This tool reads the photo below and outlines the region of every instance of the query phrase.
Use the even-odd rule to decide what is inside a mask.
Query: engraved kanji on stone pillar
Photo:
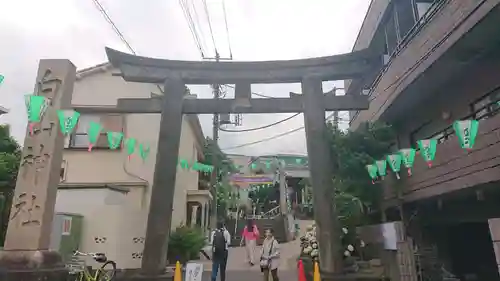
[[[57,109],[70,109],[76,70],[75,66],[69,60],[61,60],[49,59],[40,61],[35,87],[33,94],[46,97],[49,101],[49,106],[41,120],[34,128],[32,135],[27,131],[23,148],[22,157],[13,200],[4,248],[6,250],[46,250],[49,246],[51,230],[58,185],[60,180],[60,170],[64,145],[64,137],[58,129]]]

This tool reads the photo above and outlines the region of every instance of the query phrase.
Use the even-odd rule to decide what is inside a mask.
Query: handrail
[[[259,215],[247,215],[247,218],[252,219],[272,218],[273,218],[280,214],[280,207],[279,205],[275,207],[266,212]]]
[[[483,120],[500,113],[500,103],[499,105],[500,100],[491,101],[491,102],[475,110],[471,113],[459,119],[461,120],[474,119],[478,121]],[[453,125],[449,125],[443,129],[436,132],[432,134],[428,137],[421,139],[433,139],[442,134],[444,135],[438,138],[437,139],[439,144],[447,140],[450,136],[454,134]],[[500,86],[491,91],[486,95],[481,98],[489,97],[496,93],[500,90]],[[474,118],[478,115],[476,114],[486,109],[488,112],[479,118]],[[412,146],[416,140],[412,139]],[[498,105],[496,108],[492,105]]]

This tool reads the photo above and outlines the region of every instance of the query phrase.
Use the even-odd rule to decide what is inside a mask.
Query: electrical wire
[[[253,92],[251,94],[253,95],[262,97],[267,98],[277,98],[275,97],[267,96],[265,95]],[[229,84],[224,84],[224,86],[234,89],[235,89],[235,86],[233,86]]]
[[[128,42],[123,34],[111,18],[105,9],[99,1],[100,0],[92,0],[95,6],[108,23],[112,28],[113,30],[122,42],[132,54],[137,55],[136,51],[132,48],[131,44]],[[163,89],[157,84],[156,85],[156,86],[161,93],[164,93]],[[147,68],[146,71],[148,71]]]
[[[244,147],[250,146],[261,143],[273,140],[299,131],[305,128],[305,125],[300,127],[274,136],[273,136],[256,141],[248,143],[246,143],[234,146],[223,148],[220,149],[222,150],[231,150]],[[335,115],[335,111],[334,113],[330,114],[326,119],[330,119]],[[348,122],[347,120],[344,121]],[[341,121],[343,120],[338,120]]]
[[[229,29],[227,17],[226,7],[225,4],[225,0],[222,0],[222,4],[224,19],[225,23],[226,31],[228,46],[230,54],[230,59],[234,58],[233,57],[232,49],[231,45]]]
[[[117,26],[115,24],[108,14],[104,8],[98,0],[92,0],[95,6],[100,12],[116,34],[122,42],[132,54],[136,55],[136,53]]]
[[[204,57],[204,52],[202,44],[203,41],[200,40],[200,36],[198,34],[196,30],[196,26],[195,25],[188,6],[187,7],[187,2],[184,0],[179,0],[179,3],[184,14],[184,16],[188,24],[188,27],[194,40],[196,46],[200,52],[202,57]],[[198,23],[199,22],[197,17],[196,19]]]
[[[293,115],[286,118],[270,124],[268,124],[264,126],[254,128],[238,130],[231,130],[220,128],[219,129],[220,131],[227,132],[246,132],[255,131],[268,128],[279,124],[289,120],[301,114],[302,113],[297,113]]]
[[[209,13],[208,6],[206,0],[202,0],[204,7],[204,8],[206,15],[209,27],[209,29],[213,43],[215,51],[216,56],[218,56],[218,52],[216,44],[214,35]]]

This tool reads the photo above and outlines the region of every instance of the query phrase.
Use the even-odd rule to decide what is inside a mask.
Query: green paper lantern
[[[378,176],[378,169],[376,165],[370,164],[365,166],[371,179],[373,184],[375,183],[374,181]]]
[[[87,135],[89,143],[88,151],[90,152],[92,149],[92,148],[97,142],[103,128],[101,124],[96,122],[91,122],[90,121],[89,126],[87,129]]]
[[[142,160],[145,161],[147,158],[150,152],[150,146],[145,144],[139,144],[139,153]]]
[[[401,156],[403,165],[407,168],[408,173],[408,177],[412,175],[411,168],[413,167],[416,150],[412,148],[406,148],[408,149],[403,149],[399,150],[399,152]]]
[[[114,150],[120,147],[123,137],[123,133],[121,132],[116,132],[108,131],[107,134],[107,139],[109,148]]]
[[[391,169],[396,175],[397,179],[400,179],[399,173],[401,165],[402,159],[401,155],[399,154],[392,154],[387,156],[387,162],[388,162]]]
[[[138,141],[134,138],[127,138],[125,141],[126,152],[128,156],[129,161],[132,155],[135,151],[136,146],[137,142]]]
[[[453,125],[454,130],[459,140],[460,144],[463,149],[472,149],[474,145],[475,141],[477,135],[479,122],[476,120],[462,120],[460,121],[455,121]]]
[[[434,160],[436,152],[437,144],[437,140],[435,139],[428,139],[424,140],[419,140],[417,143],[420,150],[420,153],[425,161],[426,161],[429,168],[433,167],[432,166],[432,161]]]
[[[385,175],[386,177],[387,164],[386,160],[379,160],[375,162],[376,167],[377,165],[378,174],[383,178]]]
[[[202,167],[200,163],[196,162],[194,164],[193,162],[192,169],[192,170],[197,171],[201,171],[202,169]]]
[[[62,134],[66,136],[70,134],[76,126],[80,116],[80,113],[73,110],[57,110],[57,114],[59,121],[60,127]]]
[[[32,136],[33,132],[34,123],[40,122],[43,116],[48,108],[50,101],[43,96],[31,95],[25,95],[25,104],[27,111],[29,126],[30,133]]]
[[[188,161],[184,159],[180,159],[179,162],[179,166],[180,164],[181,169],[189,169],[189,163]]]

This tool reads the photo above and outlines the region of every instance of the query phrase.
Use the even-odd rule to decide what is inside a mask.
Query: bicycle
[[[113,281],[116,273],[116,264],[113,260],[108,260],[104,253],[86,253],[75,251],[73,255],[72,259],[68,266],[72,275],[76,274],[75,281]],[[80,257],[91,257],[98,263],[102,264],[102,266],[96,270],[94,275],[92,276],[91,270],[86,266],[84,261],[78,258]]]

